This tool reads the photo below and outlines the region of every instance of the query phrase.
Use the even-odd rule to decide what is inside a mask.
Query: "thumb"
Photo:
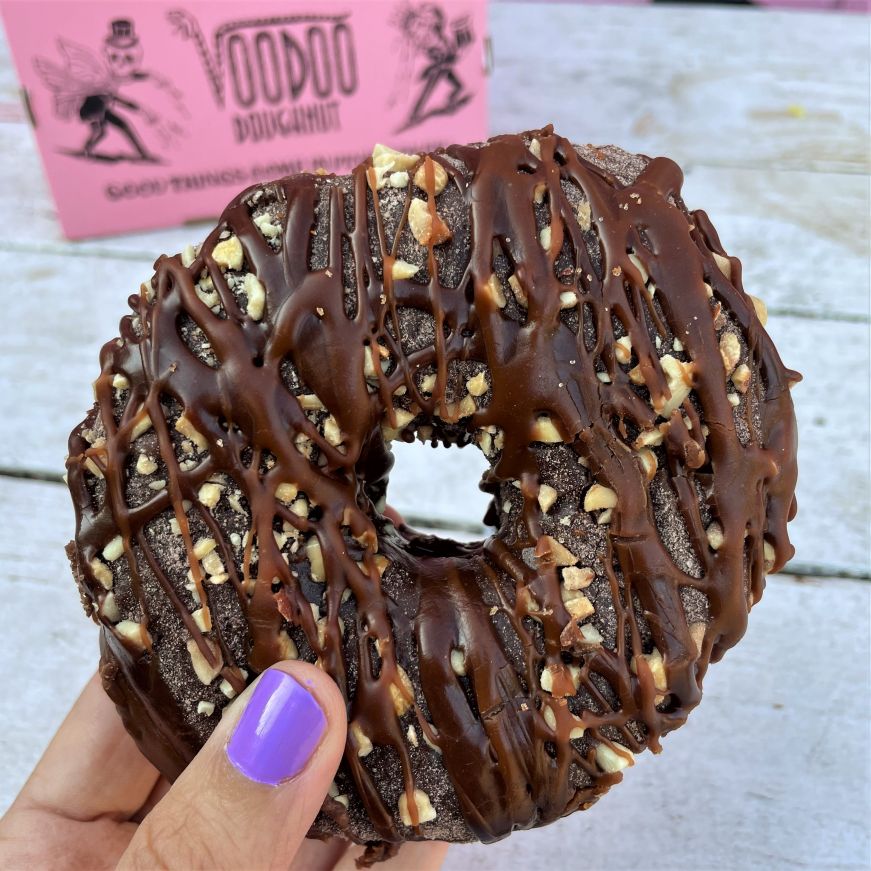
[[[214,733],[157,806],[146,816],[119,862],[118,869],[163,868],[255,868],[288,867],[324,801],[345,747],[347,719],[345,705],[338,688],[324,672],[306,663],[287,660],[268,669],[228,708]]]

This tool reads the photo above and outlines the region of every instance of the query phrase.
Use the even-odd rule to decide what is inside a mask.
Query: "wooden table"
[[[868,19],[858,16],[722,9],[588,7],[497,4],[491,18],[495,58],[491,102],[494,133],[554,122],[563,135],[676,158],[686,170],[685,200],[710,212],[727,249],[744,259],[746,287],[769,302],[769,329],[788,364],[806,375],[794,394],[800,426],[799,516],[791,528],[797,550],[788,575],[773,578],[743,643],[708,674],[705,702],[682,731],[667,739],[663,757],[641,759],[621,787],[590,811],[540,831],[518,834],[494,847],[455,847],[448,856],[451,870],[524,867],[641,869],[668,868],[865,868],[868,862],[869,520]],[[62,238],[23,113],[5,42],[0,38],[0,239],[5,306],[0,332],[0,570],[6,603],[0,612],[2,708],[0,724],[0,810],[6,807],[96,662],[96,632],[82,616],[61,548],[74,528],[69,499],[60,481],[67,433],[89,404],[99,345],[116,331],[126,296],[149,274],[154,257],[204,235],[199,226],[70,244]],[[478,451],[402,447],[391,501],[421,525],[476,534],[485,498],[473,485],[484,466]]]

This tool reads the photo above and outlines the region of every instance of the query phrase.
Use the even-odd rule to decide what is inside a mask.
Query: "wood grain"
[[[118,319],[124,314],[126,297],[151,270],[146,261],[23,253],[14,255],[14,270],[25,279],[16,307],[16,317],[0,322],[0,390],[9,397],[22,396],[27,400],[10,402],[0,420],[0,469],[60,476],[69,431],[91,404],[90,384],[98,373],[98,349],[117,333]],[[794,391],[800,434],[799,514],[790,531],[797,549],[795,570],[867,573],[869,497],[868,448],[869,412],[867,324],[774,315],[768,325],[787,365],[804,372],[805,379]],[[435,451],[421,445],[404,449],[390,498],[398,509],[418,520],[478,529],[486,499],[474,490],[484,466],[475,447]],[[0,251],[0,265],[13,262],[11,253]]]
[[[614,143],[652,155],[666,154],[685,166],[693,165],[866,172],[868,168],[868,27],[856,16],[713,8],[609,8],[567,5],[515,4],[495,6],[490,13],[496,66],[492,77],[491,120],[494,131],[536,127],[550,121],[577,142]]]
[[[479,871],[502,868],[605,869],[612,871],[670,871],[687,868],[696,871],[785,871],[795,869],[866,869],[869,855],[868,801],[867,707],[863,688],[868,686],[868,656],[868,623],[853,614],[868,614],[870,588],[866,582],[785,578],[773,577],[764,598],[751,615],[749,630],[740,644],[707,674],[703,702],[682,729],[664,740],[662,756],[646,756],[624,774],[624,782],[591,809],[548,828],[518,833],[496,845],[455,846],[450,849],[444,871]],[[822,658],[808,650],[825,626]]]
[[[794,392],[799,424],[799,515],[790,530],[797,548],[793,569],[816,577],[774,577],[752,618],[746,639],[707,676],[705,703],[666,744],[663,758],[643,757],[618,790],[589,812],[491,846],[451,847],[448,871],[518,867],[641,869],[854,869],[868,866],[869,757],[866,749],[870,584],[826,575],[869,576],[869,466],[868,73],[867,18],[730,9],[499,4],[490,11],[496,65],[491,84],[491,127],[494,133],[552,123],[567,136],[675,158],[684,167],[686,202],[709,212],[727,250],[742,257],[746,288],[769,302],[769,329],[785,361],[806,376]],[[100,344],[115,335],[127,298],[149,274],[156,255],[203,238],[205,224],[69,244],[60,233],[0,27],[0,266],[7,305],[0,327],[0,573],[6,598],[0,612],[0,675],[7,703],[0,714],[0,811],[5,809],[96,663],[96,629],[83,617],[62,549],[73,530],[73,513],[64,486],[3,475],[60,475],[68,431],[89,406]],[[390,499],[408,518],[438,534],[468,537],[479,530],[486,497],[475,490],[484,462],[475,448],[435,450],[400,446]]]
[[[868,797],[861,778],[867,771],[865,694],[869,680],[867,620],[871,586],[864,581],[772,577],[762,601],[753,612],[747,636],[706,677],[704,702],[683,729],[666,739],[661,757],[642,756],[621,785],[594,808],[542,830],[517,834],[494,846],[451,847],[446,871],[524,867],[563,869],[580,867],[571,856],[583,856],[583,867],[598,869],[725,869],[860,868],[868,850]],[[0,478],[0,577],[4,578],[5,601],[0,613],[0,633],[5,649],[19,655],[0,657],[0,675],[6,700],[0,733],[0,812],[5,810],[97,662],[96,627],[84,618],[62,549],[73,528],[67,491],[60,485]]]

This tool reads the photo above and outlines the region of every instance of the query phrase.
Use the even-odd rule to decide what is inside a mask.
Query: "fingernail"
[[[276,785],[294,776],[301,771],[316,748],[325,730],[327,721],[323,711],[311,693],[289,675],[277,669],[269,669],[261,677],[226,747],[226,753],[231,763],[248,778],[259,783]]]

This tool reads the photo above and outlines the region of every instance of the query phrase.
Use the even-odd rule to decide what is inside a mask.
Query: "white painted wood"
[[[496,845],[456,846],[450,849],[444,871],[527,868],[563,870],[588,868],[615,871],[751,871],[791,871],[795,869],[867,869],[869,857],[869,756],[867,751],[868,615],[870,586],[865,582],[773,577],[762,601],[753,613],[745,639],[705,676],[705,698],[682,729],[664,739],[661,757],[643,756],[635,767],[624,772],[624,781],[592,808],[543,829],[518,833]]]
[[[537,832],[522,833],[491,847],[452,847],[445,868],[451,871],[515,868],[675,869],[722,869],[861,868],[868,855],[867,720],[869,583],[819,578],[800,580],[774,576],[742,643],[708,673],[704,702],[683,729],[666,739],[662,757],[642,757],[620,785],[592,809]],[[62,549],[72,532],[72,515],[65,487],[0,477],[0,576],[4,581],[4,606],[0,611],[0,680],[6,702],[0,714],[0,812],[6,809],[97,661],[96,628],[83,615]]]
[[[869,188],[853,175],[690,166],[686,172],[685,199],[690,207],[708,211],[728,251],[740,257],[745,265],[746,288],[765,298],[773,312],[796,312],[810,316],[860,317],[868,315],[868,263],[864,240],[868,238]],[[22,253],[46,253],[134,260],[150,266],[159,254],[180,251],[188,242],[199,242],[210,229],[204,224],[74,243],[63,241],[33,146],[31,132],[18,125],[0,125],[0,152],[9,156],[0,163],[0,213],[16,217],[0,225],[0,248]],[[137,286],[124,287],[119,284],[110,287],[122,300]],[[82,317],[90,315],[86,307],[82,306]]]
[[[482,522],[490,497],[478,489],[479,482],[488,465],[486,458],[477,446],[436,448],[416,442],[412,444],[395,444],[393,449],[395,460],[388,491],[388,501],[414,526],[425,526],[421,518],[428,518],[444,527],[462,528],[479,536],[486,533]]]
[[[0,428],[0,468],[26,469],[55,474],[62,472],[70,426],[81,420],[93,401],[90,385],[99,373],[98,350],[107,341],[118,335],[119,318],[127,311],[126,299],[151,272],[150,263],[53,255],[20,255],[0,250],[0,266],[6,275],[15,275],[6,296],[11,308],[0,322],[0,393],[6,398]]]
[[[554,122],[565,135],[673,157],[685,167],[687,203],[708,210],[727,248],[745,261],[745,285],[768,301],[774,316],[768,326],[786,362],[806,375],[794,393],[800,425],[800,512],[791,529],[797,550],[794,566],[869,573],[868,202],[867,20],[857,17],[732,9],[636,8],[499,4],[490,13],[496,65],[491,85],[492,130],[499,132]],[[664,757],[642,760],[616,791],[589,812],[489,847],[452,847],[446,867],[452,871],[515,867],[643,869],[698,868],[734,869],[866,868],[869,860],[867,719],[869,590],[867,582],[773,578],[743,643],[708,674],[705,702],[682,731],[666,740]],[[88,406],[99,346],[114,335],[127,298],[150,273],[155,256],[202,237],[204,225],[68,244],[60,234],[0,28],[0,261],[10,313],[0,321],[0,468],[60,473],[67,432]],[[73,514],[64,486],[0,477],[0,572],[6,597],[0,616],[0,675],[7,703],[0,713],[0,810],[5,809],[97,661],[95,628],[83,617],[62,549],[72,532]],[[444,526],[459,521],[473,529],[487,501],[474,488],[484,464],[475,447],[431,453],[420,445],[400,451],[391,502],[408,516]]]
[[[759,165],[863,171],[868,168],[867,27],[861,16],[743,9],[637,7],[507,3],[491,6],[490,27],[495,57],[491,101],[493,130],[508,131],[553,121],[580,141],[612,142],[652,153],[670,154],[681,162],[711,165]],[[4,37],[0,44],[0,118],[24,119]]]
[[[746,168],[713,168],[691,164],[685,171],[684,199],[690,209],[705,209],[714,224],[726,251],[742,260],[745,290],[764,299],[772,314],[800,314],[804,317],[867,320],[869,315],[869,268],[868,249],[870,204],[868,178],[849,174]]]
[[[142,259],[151,263],[162,253],[179,251],[188,243],[201,240],[210,228],[204,223],[72,243],[63,237],[56,215],[48,185],[43,174],[32,130],[21,122],[0,124],[0,153],[4,154],[0,166],[0,207],[6,217],[0,228],[0,250],[62,253],[66,255]]]
[[[798,423],[799,445],[798,515],[790,526],[790,536],[797,550],[793,563],[796,571],[830,565],[829,571],[849,571],[867,577],[871,574],[871,530],[871,488],[869,434],[871,430],[869,384],[869,325],[777,317],[770,320],[767,328],[787,365],[802,372],[805,379],[792,390]]]
[[[503,133],[553,122],[564,133],[582,142],[613,143],[644,153],[669,155],[683,165],[741,166],[866,172],[868,167],[868,23],[859,16],[728,8],[690,8],[680,3],[671,8],[603,7],[537,4],[498,4],[490,12],[496,66],[492,77],[491,127]]]
[[[22,278],[15,308],[16,316],[0,322],[0,392],[11,398],[0,420],[0,468],[61,474],[69,429],[82,418],[91,401],[90,384],[98,372],[98,351],[103,342],[115,336],[127,294],[149,270],[148,264],[129,261],[27,254],[15,256],[15,270]],[[825,567],[825,571],[868,573],[869,451],[868,324],[773,316],[768,326],[787,365],[802,371],[806,378],[793,392],[800,428],[799,514],[791,529],[798,568]],[[482,457],[475,447],[434,451],[420,444],[399,449],[398,483],[389,494],[394,505],[409,516],[474,527],[481,521],[486,499],[474,489],[483,469]],[[0,252],[0,265],[11,256]]]
[[[0,576],[4,599],[0,614],[0,680],[5,688],[0,718],[0,813],[4,812],[98,662],[97,627],[85,618],[63,548],[75,530],[70,498],[61,485],[0,477]]]

